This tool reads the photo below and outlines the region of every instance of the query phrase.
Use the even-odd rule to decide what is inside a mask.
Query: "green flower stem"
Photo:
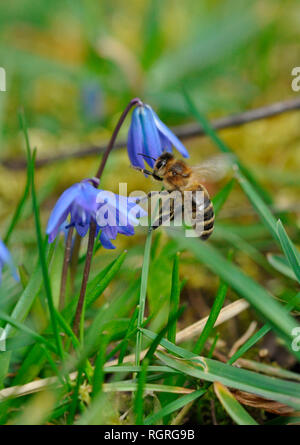
[[[145,245],[144,257],[142,269],[140,295],[139,304],[138,308],[139,308],[137,323],[137,327],[136,350],[136,356],[135,363],[138,367],[140,363],[140,356],[142,345],[142,333],[139,329],[142,327],[144,316],[146,298],[148,277],[149,271],[150,257],[152,238],[152,234],[153,230],[152,227],[149,227]]]

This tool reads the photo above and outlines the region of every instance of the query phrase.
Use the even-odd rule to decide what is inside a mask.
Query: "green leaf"
[[[288,261],[287,260],[284,256],[281,256],[273,254],[269,254],[268,253],[267,258],[269,262],[277,271],[281,273],[287,277],[297,281],[297,279],[293,270],[289,265]]]
[[[43,239],[42,234],[39,211],[39,207],[37,201],[35,188],[34,169],[34,162],[35,154],[31,157],[31,152],[27,129],[24,115],[20,113],[20,120],[26,143],[27,156],[27,160],[30,165],[31,180],[32,200],[35,223],[37,239],[38,243],[39,255],[41,264],[45,290],[50,314],[52,327],[55,338],[57,348],[57,352],[60,357],[63,357],[63,352],[61,339],[58,330],[58,325],[56,317],[51,288],[46,257],[45,254],[45,247]]]
[[[95,366],[93,378],[92,398],[93,398],[101,392],[104,380],[104,366],[106,357],[106,353],[107,343],[108,338],[106,335],[102,335],[101,342],[98,354],[95,362]]]
[[[44,345],[50,350],[53,352],[56,352],[56,350],[52,344],[42,336],[38,334],[29,328],[25,325],[17,321],[10,316],[1,311],[0,312],[0,318],[10,324],[15,328],[25,333],[36,340],[39,343]]]
[[[214,382],[214,388],[216,395],[226,411],[235,422],[239,425],[258,425],[257,423],[248,413],[225,386],[218,382]]]
[[[11,313],[11,317],[17,321],[21,322],[25,320],[30,310],[32,305],[40,290],[43,278],[41,273],[42,271],[40,263],[38,262],[37,266],[32,274],[26,287],[18,300],[16,305]],[[50,263],[53,255],[54,249],[54,245],[50,245],[48,249],[47,262],[48,266]],[[12,336],[15,332],[11,324],[5,327],[5,332],[7,337]]]
[[[137,321],[137,325],[136,350],[136,357],[135,361],[136,365],[140,365],[140,357],[142,345],[142,334],[140,329],[142,326],[144,319],[144,314],[146,299],[147,288],[149,269],[151,248],[152,236],[152,231],[151,227],[148,230],[145,246],[143,264],[142,268],[141,283],[139,303],[138,307],[139,309]]]
[[[163,408],[156,412],[150,415],[145,419],[144,424],[147,425],[155,424],[159,420],[164,417],[182,408],[186,405],[192,402],[205,394],[206,390],[200,389],[202,390],[197,390],[191,393],[180,397],[164,406]]]
[[[144,359],[142,363],[141,371],[139,372],[137,389],[134,401],[134,405],[135,421],[136,425],[142,425],[143,423],[143,401],[144,389],[146,385],[147,370],[149,362],[147,359]]]
[[[270,326],[266,325],[264,325],[261,329],[254,334],[245,342],[227,362],[228,364],[232,364],[246,352],[255,344],[262,338],[271,330]],[[284,309],[287,313],[288,312],[293,309],[293,308],[299,301],[300,297],[300,293],[297,294],[297,295],[293,297],[291,301],[286,305],[285,304]]]
[[[299,260],[300,256],[287,234],[280,220],[278,220],[277,224],[277,228],[280,244],[281,242],[282,249],[293,271],[299,282],[300,284],[300,262]]]
[[[239,183],[248,198],[252,204],[258,215],[264,224],[272,235],[275,240],[278,241],[278,236],[276,223],[276,219],[271,212],[268,207],[247,179],[239,173],[236,173]]]
[[[205,344],[212,330],[221,310],[225,300],[228,288],[228,286],[221,282],[215,299],[209,315],[208,319],[200,336],[197,342],[193,351],[197,355],[201,355]]]
[[[178,310],[180,298],[180,293],[179,270],[179,253],[177,253],[174,258],[172,276],[172,283],[170,299],[169,321],[168,322],[169,326],[168,335],[168,340],[175,343],[176,335],[176,317],[174,320],[174,317]],[[173,323],[169,324],[172,319]]]
[[[27,173],[26,182],[23,194],[20,199],[12,218],[4,238],[4,243],[7,245],[12,234],[14,229],[18,222],[21,216],[21,214],[27,199],[28,198],[31,186],[31,171],[32,165],[29,158],[27,160]],[[27,154],[28,156],[28,151]]]
[[[102,294],[109,284],[119,271],[127,255],[127,251],[123,251],[120,255],[101,271],[88,283],[86,293],[86,308],[90,307],[98,297]],[[79,295],[77,297],[71,300],[71,301],[62,312],[63,316],[71,323],[76,311],[77,303]]]
[[[196,357],[196,354],[178,346],[166,339],[162,338],[159,343],[159,344],[165,348],[169,351],[181,357],[186,358],[192,358]],[[158,338],[158,334],[155,333],[147,329],[143,328],[141,330],[145,336],[149,338],[150,339],[155,340]]]
[[[138,306],[134,311],[129,323],[127,331],[124,339],[121,343],[120,351],[119,355],[118,362],[120,365],[122,363],[125,356],[128,345],[129,339],[131,335],[134,330],[134,326],[137,319],[138,313]]]

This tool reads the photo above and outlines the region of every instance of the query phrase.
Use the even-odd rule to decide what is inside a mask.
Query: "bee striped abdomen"
[[[205,205],[207,201],[207,205],[204,208],[204,229],[200,237],[203,241],[204,240],[208,239],[211,234],[212,234],[214,226],[214,221],[215,217],[214,216],[214,212],[212,203],[209,199],[205,200]]]
[[[214,225],[214,218],[215,220],[213,205],[205,188],[202,185],[202,190],[204,193],[204,207],[202,215],[203,219],[203,230],[200,236],[200,239],[204,241],[208,239],[211,235],[213,231]]]

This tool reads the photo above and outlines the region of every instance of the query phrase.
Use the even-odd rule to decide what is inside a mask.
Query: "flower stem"
[[[94,248],[96,229],[96,223],[92,221],[90,225],[88,245],[86,258],[82,282],[80,294],[75,315],[73,327],[74,333],[78,336],[83,307],[84,307],[85,294],[89,276],[93,254]],[[142,101],[138,98],[133,98],[126,107],[121,115],[112,135],[105,152],[103,156],[95,177],[100,179],[102,175],[108,159],[110,153],[113,148],[116,139],[120,129],[125,119],[131,108],[138,104],[142,104]]]
[[[80,294],[77,306],[74,320],[73,329],[76,336],[78,336],[79,332],[79,328],[80,324],[82,311],[84,303],[86,289],[92,260],[94,243],[96,231],[96,223],[92,221],[90,225],[88,244],[86,260],[84,269],[82,282],[81,287]]]
[[[75,291],[75,281],[78,263],[81,244],[81,239],[80,235],[76,232],[72,253],[70,264],[70,268],[71,286],[71,294],[73,295]]]
[[[102,175],[104,169],[109,155],[114,145],[116,138],[123,123],[128,113],[131,109],[133,107],[138,104],[142,104],[142,101],[138,98],[133,98],[129,103],[124,110],[115,128],[111,138],[104,154],[102,158],[102,160],[98,170],[96,174],[96,176],[99,180]]]
[[[64,307],[65,303],[65,297],[66,285],[68,273],[68,267],[70,262],[72,246],[72,240],[74,228],[75,227],[71,226],[68,231],[68,234],[66,242],[64,256],[62,272],[61,279],[60,293],[59,302],[59,309],[61,312]]]
[[[141,277],[141,283],[139,303],[138,307],[139,309],[137,323],[136,351],[135,363],[138,367],[140,363],[140,356],[142,345],[142,334],[140,330],[142,326],[144,319],[144,315],[146,299],[147,288],[149,268],[152,237],[152,231],[153,233],[152,227],[149,227],[145,245],[144,256]]]

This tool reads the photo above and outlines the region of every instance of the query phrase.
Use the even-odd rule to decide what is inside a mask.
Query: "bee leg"
[[[143,173],[146,175],[150,175],[151,176],[155,179],[159,181],[163,181],[163,178],[160,177],[156,175],[152,172],[146,169],[140,168],[142,167],[134,166],[133,167],[134,169]]]

